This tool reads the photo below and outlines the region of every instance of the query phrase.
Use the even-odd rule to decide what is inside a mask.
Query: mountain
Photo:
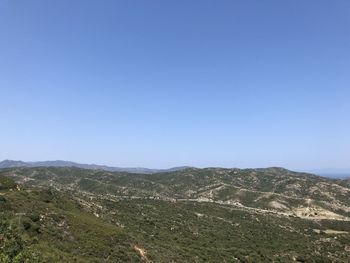
[[[9,160],[5,160],[0,163],[0,168],[26,167],[75,167],[79,168],[86,169],[102,170],[115,172],[119,171],[120,172],[139,173],[148,174],[162,172],[169,172],[173,171],[182,170],[188,168],[187,166],[178,167],[174,167],[169,169],[152,169],[139,167],[133,168],[128,168],[114,167],[102,165],[90,164],[83,164],[67,161],[58,160],[54,161],[48,161],[28,162]]]
[[[0,262],[210,262],[350,262],[350,181],[326,178],[306,173],[299,173],[276,167],[260,169],[187,168],[174,171],[149,174],[107,171],[99,169],[83,169],[75,167],[20,167],[0,169],[0,245]]]
[[[30,167],[30,165],[28,163],[21,161],[5,160],[1,162],[0,163],[0,168],[4,168],[21,167]]]

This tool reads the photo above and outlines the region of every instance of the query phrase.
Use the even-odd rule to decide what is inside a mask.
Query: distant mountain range
[[[163,172],[171,172],[184,170],[188,168],[195,168],[190,166],[185,166],[175,167],[167,169],[153,169],[141,167],[116,167],[103,165],[91,164],[84,164],[68,161],[59,160],[51,161],[26,162],[18,160],[5,160],[0,162],[0,168],[32,167],[73,167],[85,169],[101,170],[113,172],[124,172],[144,174],[151,174]],[[330,169],[298,170],[301,172],[305,172],[314,174],[325,177],[336,178],[350,178],[350,169]]]
[[[5,160],[0,163],[0,168],[5,168],[28,167],[75,167],[85,169],[101,170],[113,172],[125,172],[134,173],[149,174],[161,172],[170,172],[182,170],[189,168],[189,166],[175,167],[168,169],[152,169],[140,167],[131,168],[113,167],[104,165],[88,164],[84,164],[67,161],[58,160],[54,161],[47,161],[29,162],[10,160]]]

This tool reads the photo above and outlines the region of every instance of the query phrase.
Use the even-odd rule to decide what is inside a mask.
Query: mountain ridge
[[[126,172],[130,173],[151,174],[157,173],[168,172],[180,171],[192,168],[195,169],[203,169],[192,166],[177,166],[169,168],[162,169],[141,167],[120,167],[104,165],[79,163],[77,162],[60,160],[46,161],[31,161],[13,160],[7,159],[0,162],[0,168],[9,168],[32,167],[73,167],[85,169],[100,170],[112,172]],[[293,170],[293,171],[302,173],[306,173],[328,178],[341,179],[350,179],[350,170],[348,173],[346,169],[338,170],[334,170],[337,172],[332,172],[332,170],[323,170],[319,169],[317,170]],[[277,169],[291,171],[291,170],[283,167],[279,167],[275,166],[263,168],[243,168],[229,167],[229,168],[209,166],[203,168],[210,169],[257,169],[255,170],[264,169]]]
[[[108,171],[113,172],[123,172],[136,173],[149,174],[163,172],[169,172],[187,169],[193,167],[187,166],[172,167],[167,169],[155,169],[140,167],[117,167],[104,165],[90,164],[86,164],[69,161],[58,160],[50,161],[45,161],[27,162],[19,160],[11,160],[7,159],[0,162],[0,168],[9,168],[32,167],[73,167],[85,169],[100,170]]]

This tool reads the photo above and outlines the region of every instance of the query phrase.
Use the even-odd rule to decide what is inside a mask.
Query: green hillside
[[[293,172],[280,168],[258,169],[223,169],[219,168],[195,169],[146,175],[73,168],[42,168],[16,168],[0,170],[0,182],[12,182],[0,190],[1,225],[0,240],[1,262],[297,262],[348,262],[350,258],[350,236],[349,203],[350,191],[345,180],[333,180],[306,174]]]
[[[30,189],[25,190],[7,191],[0,191],[0,198],[1,221],[0,230],[0,262],[100,262],[101,259],[114,258],[114,262],[123,261],[138,262],[139,258],[134,252],[133,248],[134,240],[122,229],[105,221],[100,220],[93,215],[83,210],[78,203],[71,201],[69,196],[52,190]]]

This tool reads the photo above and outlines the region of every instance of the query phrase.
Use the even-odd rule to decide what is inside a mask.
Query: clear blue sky
[[[0,159],[20,159],[28,161],[57,159],[122,166],[168,167],[180,165],[242,167],[283,166],[292,169],[348,168],[350,164],[350,1],[260,1],[223,1],[187,0],[165,1],[146,0],[142,1],[36,0],[0,0]]]

